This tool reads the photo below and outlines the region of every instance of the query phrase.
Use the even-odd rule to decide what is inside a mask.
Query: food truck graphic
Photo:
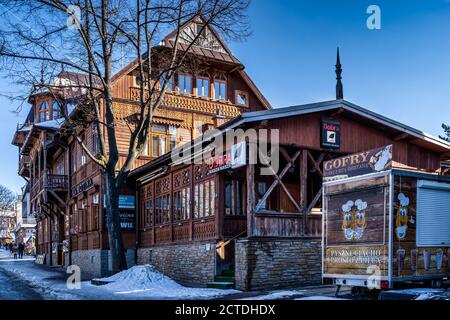
[[[324,162],[323,205],[322,275],[325,283],[383,289],[393,288],[396,283],[407,281],[427,281],[433,286],[440,286],[444,278],[450,276],[450,177],[394,168],[392,164],[392,145]]]

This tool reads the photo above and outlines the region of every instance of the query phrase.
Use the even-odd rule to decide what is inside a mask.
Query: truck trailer
[[[384,147],[328,161],[324,164],[323,207],[322,275],[324,283],[333,283],[339,287],[343,285],[373,289],[391,289],[403,282],[421,282],[434,287],[439,287],[444,279],[450,276],[450,177],[441,175],[392,167],[392,146]]]

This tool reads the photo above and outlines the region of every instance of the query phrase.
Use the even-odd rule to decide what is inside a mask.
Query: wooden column
[[[247,170],[246,174],[247,182],[246,188],[247,192],[247,237],[249,237],[253,236],[254,215],[255,201],[255,165],[253,164],[248,164],[247,166]]]
[[[307,186],[308,164],[308,152],[305,148],[304,150],[303,148],[300,160],[300,207],[302,211],[303,215],[303,235],[307,234],[307,218],[308,220],[307,213]]]

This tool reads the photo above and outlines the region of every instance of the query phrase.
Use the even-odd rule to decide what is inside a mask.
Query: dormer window
[[[47,102],[44,102],[40,104],[39,109],[39,122],[44,122],[48,120],[48,112],[49,107]]]
[[[54,101],[52,104],[52,119],[59,119],[61,116],[61,109],[60,105],[58,101]]]

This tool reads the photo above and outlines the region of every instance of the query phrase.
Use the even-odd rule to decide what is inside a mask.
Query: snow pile
[[[100,287],[116,294],[124,295],[129,294],[149,297],[153,298],[176,299],[188,299],[211,298],[222,296],[228,294],[238,293],[240,291],[234,290],[206,289],[207,288],[190,288],[182,286],[170,278],[164,275],[151,265],[136,266],[107,278],[97,279],[109,283]]]

